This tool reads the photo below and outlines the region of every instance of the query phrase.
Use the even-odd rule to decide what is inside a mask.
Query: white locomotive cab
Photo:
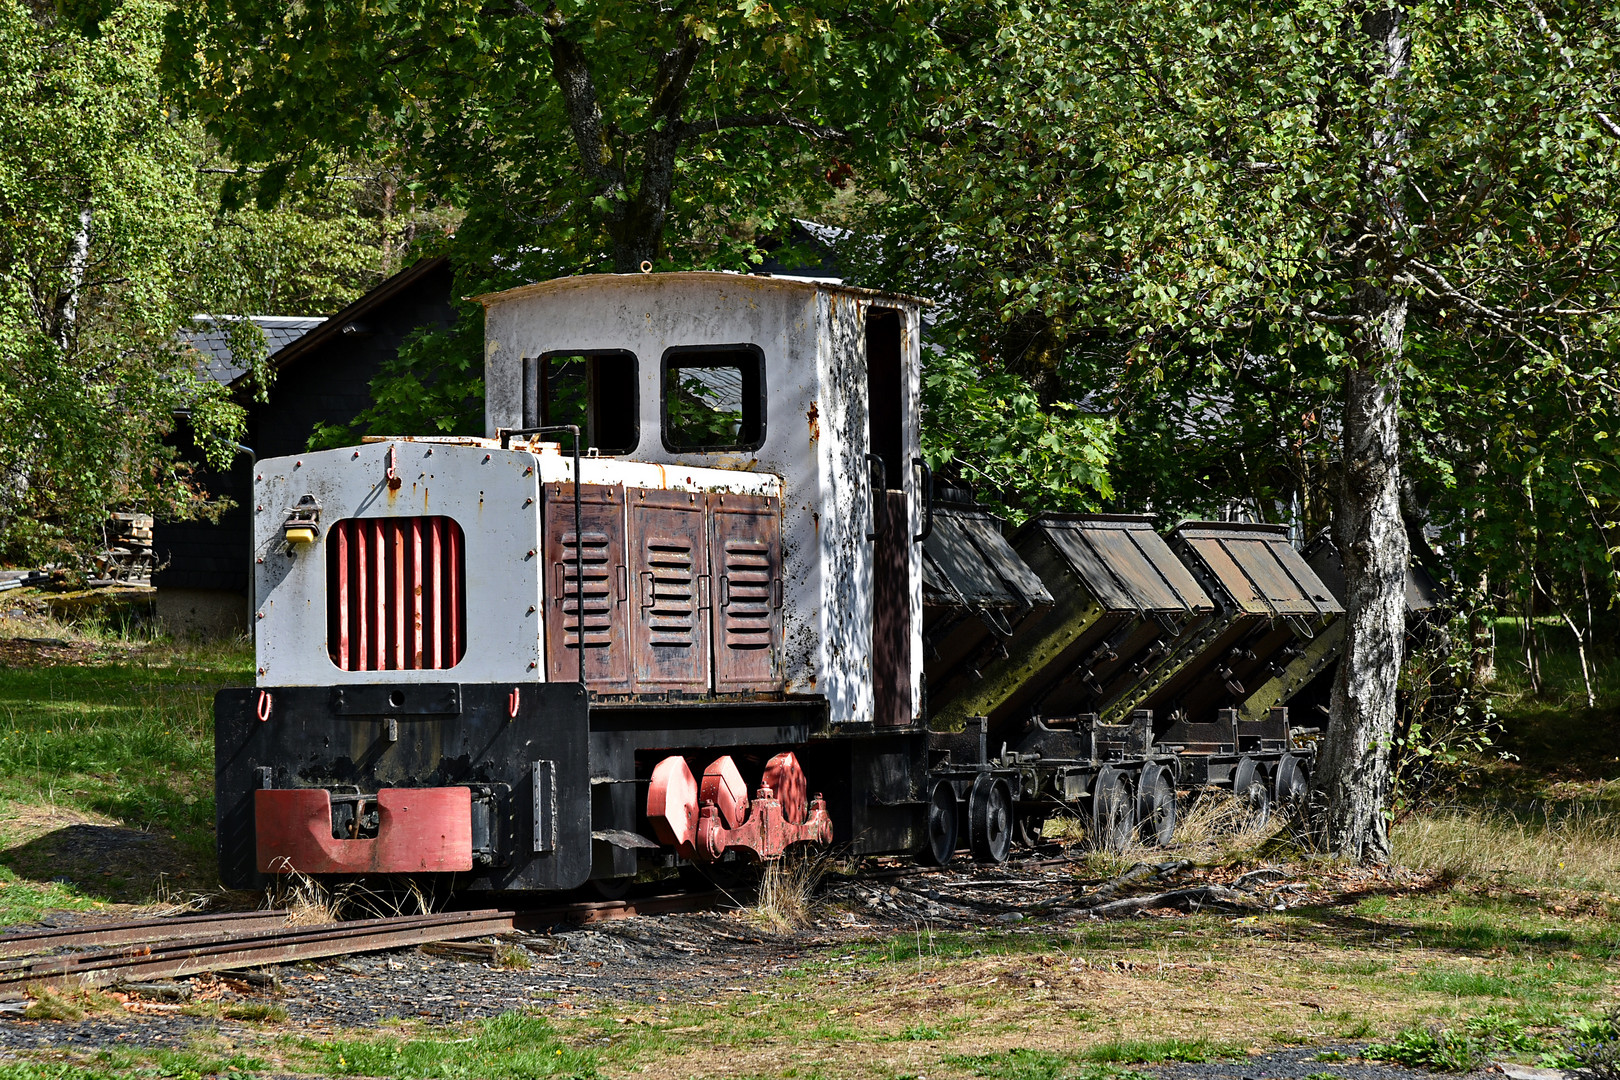
[[[590,452],[671,468],[706,468],[781,478],[782,688],[787,695],[825,698],[831,723],[903,727],[922,722],[922,534],[927,513],[926,473],[920,459],[919,300],[801,279],[692,272],[638,275],[589,275],[540,283],[478,298],[486,307],[486,435],[564,422],[582,426]]]

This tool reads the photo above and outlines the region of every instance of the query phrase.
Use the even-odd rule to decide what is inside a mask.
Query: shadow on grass
[[[194,891],[210,888],[214,884],[212,867],[200,868],[181,843],[166,835],[117,826],[77,823],[53,830],[0,853],[0,864],[26,880],[70,884],[86,897],[117,903],[140,903],[160,899],[166,890]]]

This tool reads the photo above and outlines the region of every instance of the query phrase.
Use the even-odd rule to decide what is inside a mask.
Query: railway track
[[[30,987],[104,986],[243,969],[439,942],[459,941],[516,931],[535,931],[566,922],[585,924],[635,916],[711,909],[724,901],[722,894],[710,892],[579,903],[527,910],[489,909],[355,920],[315,925],[290,925],[284,912],[258,912],[145,919],[0,935],[0,999],[22,997]]]

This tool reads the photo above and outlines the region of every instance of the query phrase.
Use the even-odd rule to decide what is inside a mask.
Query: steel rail
[[[67,956],[45,957],[25,971],[0,972],[0,992],[36,985],[100,985],[148,980],[389,949],[437,941],[465,939],[513,931],[513,912],[493,910],[375,919],[263,933],[248,932],[213,941],[160,944],[146,950],[115,949]]]
[[[671,894],[614,901],[584,902],[519,912],[492,909],[370,919],[313,926],[286,927],[284,912],[190,918],[180,925],[181,935],[164,937],[154,932],[180,919],[154,919],[77,931],[40,931],[14,936],[19,946],[25,937],[41,950],[113,937],[112,947],[74,953],[40,952],[0,966],[0,996],[13,997],[30,986],[102,986],[192,975],[473,938],[522,930],[532,931],[565,922],[585,924],[644,915],[703,910],[724,899],[723,893]],[[277,924],[265,928],[263,921],[273,918]]]
[[[155,940],[172,940],[185,936],[198,936],[232,929],[241,931],[267,929],[285,924],[287,916],[283,911],[254,911],[192,916],[174,916],[0,934],[0,958],[24,956],[50,949],[104,946]]]
[[[464,917],[460,912],[436,915],[384,918],[315,925],[282,926],[263,931],[247,930],[200,935],[183,935],[159,940],[153,944],[133,944],[87,952],[36,955],[0,964],[0,987],[9,982],[24,982],[40,976],[115,966],[123,961],[150,959],[183,950],[198,955],[210,948],[259,942],[292,941],[345,933],[363,934],[376,927],[397,927],[436,926],[456,922]],[[484,916],[492,912],[480,911],[466,914]]]

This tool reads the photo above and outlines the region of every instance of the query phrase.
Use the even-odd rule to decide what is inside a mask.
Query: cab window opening
[[[538,391],[540,425],[576,424],[581,428],[584,446],[607,456],[633,453],[639,444],[639,395],[637,358],[632,352],[616,350],[545,353],[540,359],[534,377],[539,385],[528,392]]]
[[[750,451],[760,449],[766,436],[764,354],[755,344],[734,345],[673,347],[665,352],[662,362],[662,432],[665,449],[678,452]]]

